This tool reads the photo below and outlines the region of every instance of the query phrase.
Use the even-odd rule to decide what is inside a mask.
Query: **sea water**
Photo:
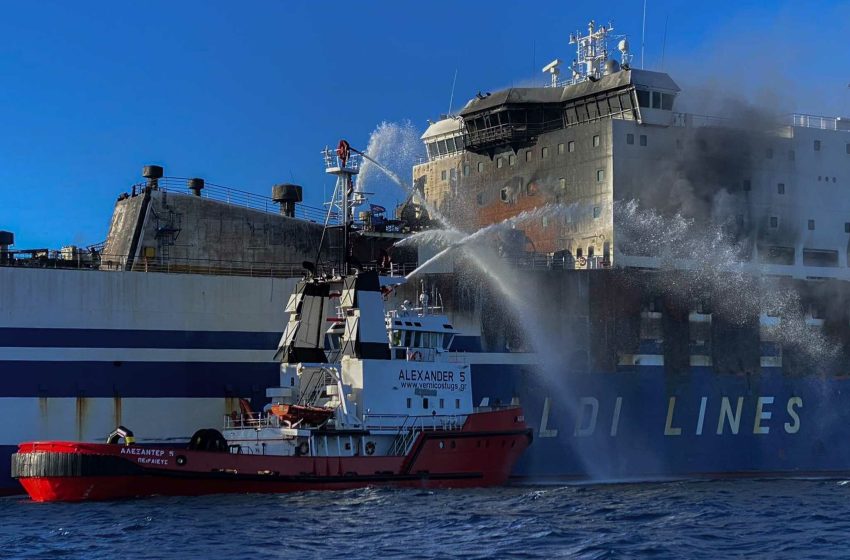
[[[850,554],[850,485],[849,481],[737,480],[732,481],[519,487],[489,489],[421,491],[372,488],[337,492],[310,492],[281,495],[232,495],[170,498],[162,497],[120,502],[69,504],[38,504],[21,497],[0,499],[0,555],[4,558],[290,558],[509,558],[642,558],[844,558]]]

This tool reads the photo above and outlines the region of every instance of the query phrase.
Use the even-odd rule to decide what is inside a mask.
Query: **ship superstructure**
[[[590,23],[588,35],[570,37],[580,47],[568,81],[555,79],[549,87],[515,88],[475,96],[458,114],[432,124],[423,136],[430,160],[414,168],[414,181],[423,186],[430,201],[485,225],[547,203],[580,204],[580,211],[572,223],[538,223],[529,228],[537,252],[567,251],[593,268],[615,264],[615,258],[625,258],[623,265],[651,263],[627,258],[643,255],[616,255],[612,241],[618,236],[612,210],[616,201],[638,200],[648,207],[703,220],[722,216],[730,218],[737,230],[732,233],[752,244],[742,259],[766,266],[767,273],[804,277],[848,278],[847,239],[850,202],[840,194],[850,160],[850,118],[796,115],[774,119],[769,109],[731,110],[729,115],[713,117],[676,111],[679,87],[668,74],[630,67],[627,40],[619,41],[624,64],[609,59],[605,44],[611,29]],[[557,79],[560,60],[543,69]]]

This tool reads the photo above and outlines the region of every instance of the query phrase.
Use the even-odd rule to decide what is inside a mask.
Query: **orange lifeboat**
[[[270,412],[283,420],[287,420],[293,424],[302,420],[304,424],[320,424],[328,420],[333,415],[333,410],[319,407],[283,404],[275,404],[271,406]]]

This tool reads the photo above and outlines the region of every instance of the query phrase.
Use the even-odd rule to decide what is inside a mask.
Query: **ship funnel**
[[[143,171],[142,173],[143,177],[147,179],[147,186],[152,189],[158,189],[158,180],[163,177],[164,171],[163,167],[155,165],[147,165],[143,167]]]
[[[188,180],[188,189],[192,192],[194,196],[201,197],[201,190],[203,190],[205,186],[205,181],[201,178],[192,178]]]
[[[303,187],[293,184],[277,184],[272,187],[272,200],[280,205],[280,214],[289,217],[294,217],[296,204],[303,200]]]

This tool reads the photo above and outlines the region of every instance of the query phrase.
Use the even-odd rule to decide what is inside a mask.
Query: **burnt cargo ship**
[[[500,402],[518,398],[535,428],[536,441],[515,474],[532,479],[596,479],[614,480],[767,475],[829,476],[848,472],[850,448],[840,443],[850,412],[848,387],[850,202],[842,192],[850,175],[850,119],[803,115],[779,116],[758,107],[736,107],[717,117],[679,112],[680,88],[668,74],[631,67],[627,39],[618,41],[619,61],[608,57],[612,27],[589,24],[587,32],[570,36],[577,54],[566,80],[560,79],[560,60],[543,67],[551,81],[546,87],[514,88],[475,96],[458,114],[434,122],[422,137],[429,159],[414,168],[414,182],[452,223],[501,224],[500,267],[476,266],[469,254],[429,277],[457,314],[490,317],[481,327],[483,351],[536,350],[537,364],[531,367],[499,363],[479,365],[477,394]],[[471,294],[476,283],[456,283],[451,274],[481,278],[481,293]],[[505,320],[495,321],[482,308],[505,308]]]
[[[441,353],[469,364],[474,373],[473,400],[482,406],[520,402],[536,439],[512,474],[519,480],[635,480],[713,476],[831,476],[850,472],[850,451],[840,443],[847,416],[847,285],[850,203],[841,193],[850,163],[848,120],[795,114],[786,123],[742,113],[712,118],[678,111],[679,88],[668,74],[631,68],[625,43],[620,63],[608,59],[609,27],[595,27],[575,36],[577,57],[568,80],[560,81],[560,63],[549,64],[550,87],[516,88],[474,97],[457,116],[435,122],[422,137],[430,157],[412,170],[415,185],[453,222],[486,226],[552,206],[566,210],[545,211],[500,232],[499,258],[486,275],[464,254],[424,277],[427,291],[436,294],[458,332],[448,343],[426,329],[406,342],[411,357]],[[192,180],[163,178],[161,170],[147,169],[146,180],[118,201],[106,245],[83,251],[70,247],[55,256],[40,249],[16,254],[9,235],[0,235],[0,369],[4,375],[0,461],[5,492],[21,491],[8,475],[9,456],[20,441],[52,439],[99,441],[121,423],[133,428],[141,444],[185,443],[197,425],[216,425],[247,399],[261,409],[278,374],[274,358],[288,293],[323,242],[331,260],[339,259],[340,240],[322,241],[324,213],[298,207],[298,188],[276,188],[275,200]],[[392,245],[411,228],[377,214],[361,221],[364,243],[353,248],[357,260],[397,274],[410,270]],[[412,414],[441,407],[424,385],[410,404]],[[419,282],[397,291],[389,306],[423,295]],[[513,299],[486,279],[490,274],[509,282]],[[338,339],[329,332],[325,350],[333,355]],[[427,224],[420,207],[405,214]],[[425,373],[427,361],[412,368]],[[694,235],[719,231],[720,237]]]

